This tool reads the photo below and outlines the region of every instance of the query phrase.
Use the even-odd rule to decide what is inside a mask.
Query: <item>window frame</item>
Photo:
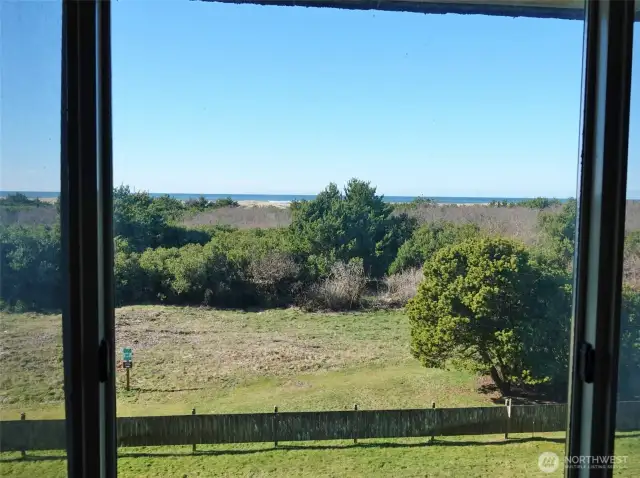
[[[111,46],[110,0],[63,1],[62,39],[61,184],[61,207],[63,270],[66,290],[63,309],[64,378],[67,433],[68,473],[70,477],[90,476],[115,477],[117,453],[115,399],[115,331],[113,275]],[[580,173],[572,329],[569,410],[566,452],[568,456],[613,455],[617,389],[621,288],[631,73],[631,55],[635,2],[616,0],[589,0],[586,6],[582,127],[582,157]],[[612,476],[612,470],[568,469],[567,476]],[[586,344],[593,346],[593,355],[587,352]],[[593,371],[593,383],[585,376]]]
[[[634,1],[588,0],[585,26],[583,107],[582,118],[582,146],[575,260],[574,299],[571,350],[571,368],[566,456],[610,456],[614,454],[620,330],[620,314],[626,198],[634,12]],[[613,469],[588,469],[568,468],[565,476],[612,476]]]
[[[65,286],[63,305],[63,348],[68,477],[116,477],[116,433],[114,355],[114,337],[112,195],[110,1],[101,0],[79,1],[64,0],[62,11],[61,200],[62,267]]]

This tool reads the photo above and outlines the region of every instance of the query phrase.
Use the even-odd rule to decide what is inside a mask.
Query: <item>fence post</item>
[[[535,417],[533,418],[532,429],[532,438],[536,437],[535,436]]]
[[[276,405],[274,408],[273,426],[274,438],[274,446],[277,447],[278,445],[278,408]]]
[[[354,428],[353,433],[354,439],[353,437],[354,444],[357,444],[358,432],[358,405],[354,403]]]
[[[433,421],[433,430],[432,435],[430,439],[430,442],[434,442],[435,441],[436,427],[436,416],[434,412],[433,416],[434,420]],[[435,402],[432,402],[431,407],[434,411],[436,407],[436,406]]]
[[[196,453],[196,443],[194,442],[192,446],[192,453]],[[194,416],[196,415],[196,407],[192,408],[191,415]]]
[[[504,436],[505,439],[508,439],[508,436],[510,428],[511,408],[511,399],[506,397],[505,401],[505,405],[507,410],[506,429]]]
[[[26,414],[25,412],[21,412],[20,415],[20,420],[22,421],[26,420]],[[22,449],[21,452],[21,456],[23,459],[26,458],[26,450]]]

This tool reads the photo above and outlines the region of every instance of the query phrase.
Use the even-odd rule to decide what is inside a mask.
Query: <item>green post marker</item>
[[[130,370],[133,366],[132,355],[132,348],[122,348],[123,360],[123,366],[126,371],[126,390],[129,391],[130,389]]]

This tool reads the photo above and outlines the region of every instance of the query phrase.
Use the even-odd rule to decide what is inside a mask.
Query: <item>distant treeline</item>
[[[115,276],[118,304],[149,303],[204,304],[223,307],[259,306],[282,306],[310,299],[314,288],[336,274],[341,264],[352,264],[347,270],[361,284],[354,293],[364,296],[368,286],[388,276],[420,267],[441,248],[482,235],[514,238],[526,244],[531,253],[553,264],[569,264],[573,253],[576,209],[575,199],[561,204],[558,200],[541,198],[518,203],[518,207],[538,210],[526,218],[531,224],[521,229],[523,217],[493,215],[487,219],[485,211],[504,205],[441,207],[427,199],[419,198],[410,203],[388,204],[369,183],[353,179],[342,192],[332,183],[314,199],[295,202],[289,208],[290,224],[285,227],[239,229],[224,225],[184,225],[185,219],[201,213],[238,207],[232,199],[207,200],[203,197],[185,202],[166,196],[157,197],[122,186],[114,189]],[[0,295],[4,307],[41,310],[60,308],[60,232],[57,219],[52,225],[1,223],[0,228],[0,264],[3,268]],[[0,211],[45,211],[59,215],[59,203],[34,200],[18,193],[0,200]],[[631,287],[640,287],[640,231],[629,231],[626,245],[626,280]],[[350,307],[359,306],[359,300],[347,300]]]

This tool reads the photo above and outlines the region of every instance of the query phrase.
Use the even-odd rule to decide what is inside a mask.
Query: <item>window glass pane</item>
[[[113,3],[114,148],[118,380],[118,416],[137,417],[142,437],[132,429],[120,434],[120,476],[195,474],[287,476],[423,476],[428,473],[455,476],[538,476],[563,457],[571,296],[571,281],[580,114],[583,21],[273,7],[196,2]],[[150,431],[151,416],[174,416],[172,425]]]
[[[623,284],[621,317],[617,421],[617,431],[615,445],[615,471],[621,475],[636,476],[640,473],[640,446],[637,436],[637,431],[640,427],[638,419],[640,415],[640,75],[637,71],[640,67],[640,29],[637,22],[634,28],[634,39],[632,64],[631,102],[626,215]]]
[[[0,7],[0,333],[0,475],[5,476],[66,476],[61,309],[64,285],[60,269],[61,262],[59,201],[60,177],[61,31],[62,2],[3,2]]]

